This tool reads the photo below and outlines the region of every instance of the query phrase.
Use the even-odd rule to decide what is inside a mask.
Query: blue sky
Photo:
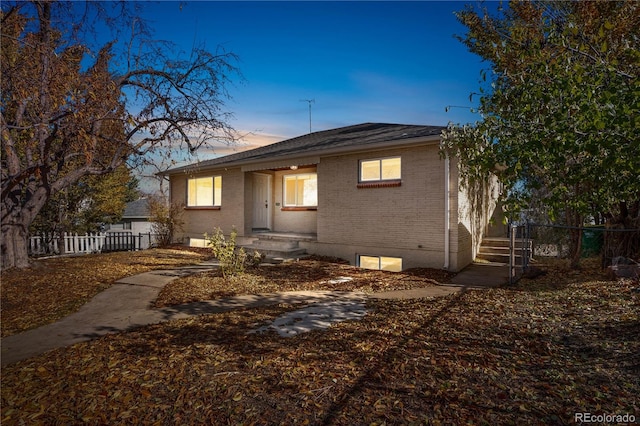
[[[307,133],[309,129],[309,103],[300,100],[311,98],[312,130],[316,131],[365,122],[446,125],[449,121],[463,123],[475,121],[478,117],[465,108],[444,109],[449,105],[472,106],[468,95],[478,89],[481,61],[454,38],[454,34],[464,34],[465,28],[458,23],[453,13],[462,10],[468,2],[413,1],[409,2],[243,2],[220,2],[196,1],[147,3],[143,15],[150,20],[157,38],[172,41],[188,52],[193,45],[205,45],[211,51],[219,45],[239,56],[238,65],[245,79],[229,87],[233,99],[227,103],[227,109],[235,115],[231,125],[243,133],[252,132],[244,139],[247,144],[254,145],[274,142]]]

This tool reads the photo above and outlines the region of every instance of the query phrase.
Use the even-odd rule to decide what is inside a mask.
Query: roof
[[[146,198],[143,198],[138,200],[127,203],[123,214],[123,218],[149,218],[150,215],[148,201]]]
[[[280,158],[291,158],[302,155],[316,155],[335,150],[342,149],[347,150],[351,149],[356,150],[391,142],[397,143],[408,142],[413,139],[439,136],[446,127],[438,126],[374,123],[364,123],[356,125],[316,132],[253,149],[201,162],[197,164],[198,169],[209,168],[217,166],[226,166],[246,164]],[[193,164],[168,170],[162,174],[171,174],[192,169]]]

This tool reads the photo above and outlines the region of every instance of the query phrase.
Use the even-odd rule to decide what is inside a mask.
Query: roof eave
[[[274,155],[264,158],[251,158],[227,162],[223,162],[200,168],[197,164],[189,165],[156,174],[163,176],[169,176],[183,173],[195,169],[199,171],[221,169],[233,167],[241,167],[246,165],[270,162],[275,161],[290,160],[293,162],[297,159],[306,158],[311,156],[320,157],[350,153],[356,153],[370,151],[377,151],[392,148],[401,148],[435,144],[441,142],[441,135],[431,135],[412,138],[398,139],[369,144],[354,146],[353,145],[327,149],[310,150],[282,155]]]

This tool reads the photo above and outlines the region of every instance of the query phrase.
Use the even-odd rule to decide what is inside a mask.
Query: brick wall
[[[417,260],[423,258],[422,267],[427,263],[442,268],[444,239],[444,191],[444,162],[439,157],[437,144],[418,147],[386,150],[373,153],[347,155],[322,158],[318,167],[319,185],[318,232],[318,245],[323,254],[330,254],[331,246],[344,245],[366,252],[362,254],[397,256],[400,252]],[[401,156],[401,186],[386,188],[358,188],[359,160]],[[334,251],[344,253],[345,249],[336,247]]]
[[[211,234],[215,227],[221,227],[226,234],[235,226],[241,236],[245,228],[244,215],[245,188],[244,175],[238,167],[234,169],[202,172],[189,175],[185,174],[171,176],[171,198],[172,202],[186,203],[187,179],[195,177],[222,176],[222,202],[219,210],[205,209],[185,209],[183,217],[184,223],[184,232],[177,236],[178,239],[193,238],[201,238],[204,233]]]

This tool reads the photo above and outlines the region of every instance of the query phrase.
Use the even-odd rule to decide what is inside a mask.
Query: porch
[[[301,166],[245,172],[245,198],[243,215],[245,219],[244,237],[252,236],[257,238],[260,230],[273,231],[271,235],[277,238],[277,234],[284,234],[295,238],[297,234],[308,240],[307,235],[314,235],[317,231],[317,208],[318,204],[317,187],[317,169],[315,165],[307,166]]]
[[[253,241],[241,245],[248,251],[256,251],[265,255],[269,261],[281,262],[307,256],[307,250],[300,244],[317,242],[317,234],[313,233],[281,232],[277,232],[265,230],[253,230],[251,235],[246,238]]]

